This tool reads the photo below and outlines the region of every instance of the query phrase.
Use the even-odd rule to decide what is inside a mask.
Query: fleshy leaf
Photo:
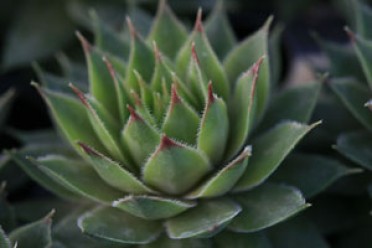
[[[170,61],[165,57],[163,55],[157,46],[157,43],[153,42],[155,61],[155,66],[150,85],[153,90],[157,92],[162,92],[165,90],[166,93],[169,94],[171,86],[172,80],[172,65]]]
[[[302,84],[290,87],[282,91],[277,95],[273,97],[269,105],[268,110],[263,119],[258,127],[261,130],[265,130],[272,127],[278,123],[284,120],[290,120],[305,123],[309,121],[316,104],[320,91],[321,87],[321,83],[316,82],[314,83],[310,83]]]
[[[323,156],[316,155],[294,154],[296,155],[289,156],[272,176],[272,180],[276,182],[285,183],[297,187],[303,194],[307,198],[312,197],[319,193],[329,186],[341,177],[355,173],[361,172],[361,170],[349,168],[338,161],[334,159]]]
[[[88,72],[90,85],[90,91],[94,98],[102,104],[106,110],[110,112],[114,117],[118,118],[119,116],[118,103],[116,95],[116,91],[115,84],[108,69],[106,64],[103,59],[103,55],[98,50],[91,46],[85,38],[79,33],[77,33],[80,40],[84,49],[87,64],[88,68]]]
[[[364,107],[364,104],[370,99],[371,95],[371,91],[365,86],[355,81],[348,79],[344,80],[335,80],[330,83],[331,88],[340,99],[346,107],[357,120],[369,130],[372,131],[372,115],[368,108]]]
[[[224,248],[231,247],[232,243],[234,248],[272,248],[272,247],[269,240],[265,235],[265,234],[258,232],[250,234],[251,233],[244,233],[244,234],[232,232],[225,231],[220,234],[216,236],[215,241],[216,239],[217,248]]]
[[[127,244],[146,244],[155,240],[160,234],[162,232],[161,223],[158,222],[145,220],[131,215],[121,210],[110,207],[101,207],[86,213],[78,219],[78,227],[85,233],[97,238],[98,238],[113,242]]]
[[[330,246],[319,231],[315,225],[302,215],[300,216],[269,229],[268,234],[269,238],[273,245],[277,248],[295,248],[299,247],[308,248],[329,248]]]
[[[42,89],[39,85],[35,84],[33,85],[38,89],[40,93],[44,98],[49,107],[56,122],[69,142],[75,147],[78,152],[79,150],[75,142],[79,140],[92,146],[101,151],[105,151],[106,150],[102,145],[96,136],[94,131],[90,123],[90,121],[85,109],[79,101],[67,95],[59,93],[45,89]]]
[[[134,27],[129,17],[127,20],[131,35],[131,39],[130,54],[127,69],[127,75],[125,81],[125,83],[129,85],[130,89],[132,89],[139,94],[139,87],[136,76],[134,70],[138,71],[138,72],[143,78],[146,82],[150,82],[153,73],[153,69],[155,64],[154,54],[142,38],[137,32]]]
[[[269,184],[265,184],[257,188],[234,197],[240,204],[242,208],[241,213],[232,222],[229,226],[230,229],[236,232],[253,232],[258,231],[276,224],[287,219],[310,206],[306,204],[305,200],[297,188],[281,185]]]
[[[131,113],[130,117],[121,134],[122,143],[126,145],[138,167],[141,168],[144,164],[149,155],[154,151],[160,140],[160,135],[156,129],[148,124],[144,119],[129,106],[130,113]]]
[[[254,117],[254,113],[252,113],[254,110],[253,106],[255,101],[256,95],[256,84],[258,79],[259,71],[264,58],[262,58],[254,64],[251,68],[238,79],[237,84],[234,90],[231,103],[229,107],[230,126],[228,144],[226,153],[226,157],[229,159],[237,153],[241,149],[249,134],[250,128]]]
[[[248,162],[248,158],[251,154],[251,147],[246,147],[240,155],[227,165],[224,167],[199,187],[185,197],[189,198],[210,197],[214,197],[218,196],[223,195],[231,189],[243,174],[247,166]]]
[[[321,122],[318,122],[311,125],[307,125],[294,122],[285,122],[278,125],[262,135],[253,142],[253,154],[250,160],[250,164],[243,175],[238,182],[235,188],[236,191],[243,191],[254,187],[260,184],[274,172],[288,154],[301,139],[312,129]]]
[[[165,0],[159,1],[158,11],[149,35],[147,39],[151,42],[154,41],[158,44],[161,51],[167,56],[172,59],[175,57],[178,51],[185,41],[187,37],[187,33],[186,30],[182,24],[173,13],[171,9],[167,5]]]
[[[151,243],[146,245],[140,246],[140,248],[212,248],[212,243],[210,240],[206,239],[189,239],[177,240],[171,239],[164,235],[155,241]]]
[[[217,95],[225,100],[228,100],[230,93],[230,84],[228,83],[228,79],[223,67],[214,51],[213,50],[211,45],[204,30],[202,22],[202,14],[201,9],[198,12],[196,21],[194,29],[190,36],[188,40],[181,49],[176,59],[177,69],[181,76],[185,76],[189,62],[194,55],[192,54],[193,52],[199,55],[198,62],[203,73],[205,74],[207,81],[212,81],[214,85],[215,91]],[[190,51],[191,47],[194,51]]]
[[[195,206],[197,204],[194,202],[189,202],[160,197],[154,196],[133,196],[131,195],[124,198],[117,200],[112,203],[113,207],[119,208],[135,216],[145,219],[153,220],[169,218],[179,214]]]
[[[224,67],[228,76],[229,82],[235,82],[240,76],[245,71],[261,57],[268,54],[268,33],[269,27],[272,21],[271,16],[266,22],[263,27],[251,36],[247,37],[244,41],[234,48],[226,57],[224,61]],[[268,102],[268,98],[270,93],[270,75],[269,60],[267,59],[262,63],[258,77],[257,88],[257,101],[256,112],[255,116],[259,118],[261,117],[265,109]]]
[[[83,149],[92,165],[98,174],[105,182],[113,187],[126,192],[136,194],[154,193],[154,191],[149,188],[145,185],[130,172],[125,169],[118,163],[112,160],[96,151],[92,148],[82,143],[80,143],[81,148]]]
[[[165,225],[168,236],[173,239],[183,239],[187,238],[204,236],[210,234],[214,234],[219,231],[229,223],[241,210],[240,206],[233,202],[229,200],[221,199],[216,200],[211,200],[199,203],[198,206],[184,213],[177,216],[166,221]]]
[[[229,131],[229,122],[227,108],[225,103],[222,99],[215,96],[212,90],[212,85],[210,82],[208,89],[208,97],[199,128],[197,140],[197,145],[198,149],[204,152],[209,158],[212,164],[216,165],[221,159],[225,150],[227,140]]]
[[[52,243],[51,230],[52,217],[54,213],[54,210],[42,219],[16,229],[9,234],[9,238],[13,244],[17,243],[17,247],[34,247],[47,248],[51,247]]]
[[[209,41],[210,41],[211,45],[216,53],[220,60],[222,60],[230,50],[234,47],[236,43],[236,39],[233,32],[232,27],[231,27],[224,9],[223,1],[217,1],[210,15],[209,15],[205,25],[205,31]]]
[[[7,248],[12,248],[11,245],[9,238],[6,236],[4,231],[0,225],[0,247]]]
[[[173,194],[182,194],[189,190],[211,169],[209,162],[205,155],[193,148],[176,142],[164,135],[160,143],[155,152],[151,155],[143,169],[143,180],[149,185],[166,193]]]
[[[68,159],[61,156],[51,155],[36,160],[32,159],[32,162],[39,166],[41,170],[66,187],[67,189],[86,197],[98,202],[109,203],[123,196],[123,193],[107,185],[96,173],[90,166],[83,161],[80,161]]]
[[[359,165],[360,165],[367,169],[372,170],[372,136],[370,132],[362,131],[358,131],[356,132],[342,134],[338,137],[336,146],[335,148],[343,155]]]
[[[175,85],[172,85],[171,101],[165,117],[162,129],[163,132],[172,138],[177,139],[192,145],[196,143],[196,138],[197,132],[199,125],[200,119],[198,115],[178,94]]]

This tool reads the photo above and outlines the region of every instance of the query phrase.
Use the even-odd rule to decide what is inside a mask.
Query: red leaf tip
[[[142,120],[142,119],[137,113],[133,107],[129,105],[127,105],[127,107],[130,113],[130,116],[133,121]]]
[[[114,82],[115,80],[116,82],[116,75],[115,77],[116,73],[115,70],[112,64],[106,56],[102,56],[104,57],[102,58],[104,62],[105,63],[110,75]]]
[[[172,147],[176,147],[181,146],[173,140],[169,138],[169,137],[164,134],[163,133],[161,140],[158,150],[159,151],[166,149],[168,149]]]
[[[171,89],[171,102],[172,104],[176,104],[180,102],[181,100],[178,94],[176,85],[177,84],[173,83]]]
[[[81,147],[86,154],[95,156],[99,157],[100,156],[97,152],[87,145],[82,142],[78,142],[77,144]]]
[[[196,19],[194,28],[196,31],[202,33],[200,32],[204,32],[204,30],[202,22],[202,10],[200,7],[198,10]]]
[[[258,74],[259,70],[260,67],[262,63],[265,58],[265,56],[261,56],[263,57],[260,57],[256,63],[252,66],[252,69],[254,74]]]
[[[344,27],[344,29],[349,38],[351,42],[355,43],[356,41],[356,35],[351,31],[349,27],[345,26],[347,27]]]
[[[208,104],[210,104],[214,102],[215,100],[215,96],[214,96],[212,83],[213,82],[209,81],[208,86]]]
[[[78,31],[76,31],[76,35],[80,41],[82,45],[83,49],[86,54],[89,54],[92,50],[92,46],[82,34]]]
[[[69,83],[69,86],[79,99],[86,107],[89,107],[89,105],[85,96],[83,92],[71,83]]]
[[[192,57],[196,63],[200,64],[200,62],[196,51],[195,42],[193,42],[191,46]]]
[[[127,15],[126,20],[130,33],[131,37],[134,38],[138,36],[138,34],[129,16],[128,17]]]

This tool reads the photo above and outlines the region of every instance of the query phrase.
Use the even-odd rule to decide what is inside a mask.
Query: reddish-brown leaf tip
[[[154,41],[152,42],[153,46],[154,55],[156,62],[160,62],[161,60],[161,53],[156,43],[156,41]]]
[[[128,17],[127,15],[126,20],[130,33],[131,37],[134,38],[138,36],[138,34],[129,16]]]
[[[136,106],[142,106],[142,101],[138,93],[133,90],[131,90],[130,93],[132,96],[134,100],[134,102]]]
[[[92,49],[92,46],[84,36],[78,31],[76,31],[76,35],[80,41],[82,45],[84,52],[87,54],[91,53]]]
[[[192,56],[192,57],[197,64],[200,64],[198,56],[196,51],[195,42],[192,42],[191,48]]]
[[[253,72],[254,74],[258,74],[259,70],[260,66],[261,68],[262,63],[264,60],[266,56],[264,55],[262,56],[258,59],[258,60],[252,67]]]
[[[181,100],[179,96],[177,91],[177,87],[175,83],[173,83],[171,87],[171,104],[176,104],[180,102]]]
[[[93,149],[87,145],[82,142],[78,141],[80,142],[77,142],[77,143],[82,149],[86,154],[99,157],[101,156]]]
[[[197,13],[194,29],[195,30],[198,32],[204,32],[204,30],[202,22],[202,10],[203,9],[199,8]]]
[[[212,83],[213,82],[209,81],[208,86],[208,104],[212,104],[215,100],[215,96],[214,96]]]
[[[83,92],[81,91],[75,86],[71,83],[68,84],[70,85],[68,85],[76,95],[79,99],[85,106],[89,108],[89,105],[87,100]]]
[[[179,147],[180,145],[173,140],[168,137],[164,134],[163,134],[161,138],[160,144],[158,150],[159,151],[171,148],[172,147]]]
[[[351,31],[349,27],[345,26],[344,29],[349,38],[352,43],[355,43],[356,41],[356,35]]]
[[[135,110],[132,106],[128,105],[127,106],[127,107],[129,111],[131,120],[136,121],[141,120],[142,122],[142,119]]]

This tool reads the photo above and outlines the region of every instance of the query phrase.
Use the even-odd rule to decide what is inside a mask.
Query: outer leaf
[[[6,236],[4,231],[0,225],[0,246],[4,248],[12,248],[11,245],[10,241],[7,236]]]
[[[236,154],[241,148],[248,137],[250,129],[250,127],[253,122],[254,115],[253,110],[254,100],[256,96],[256,83],[257,83],[260,66],[264,58],[262,58],[254,64],[251,68],[238,79],[232,98],[233,98],[231,104],[229,105],[230,123],[230,129],[227,149],[225,157],[230,158]]]
[[[54,212],[53,210],[52,212],[42,219],[38,221],[32,223],[21,227],[15,230],[10,233],[9,238],[13,244],[17,243],[17,247],[23,248],[24,247],[33,247],[48,248],[52,245],[51,232],[51,225],[52,221],[51,218]]]
[[[166,236],[162,236],[162,237],[153,242],[149,244],[140,246],[140,248],[210,248],[212,247],[212,243],[207,239],[189,239],[177,240],[171,239]]]
[[[143,169],[143,176],[144,182],[153,187],[169,194],[181,194],[186,192],[192,188],[211,168],[208,160],[205,155],[193,148],[177,143],[165,136],[163,136],[161,141],[155,152],[151,155]]]
[[[366,87],[354,81],[350,80],[336,80],[330,83],[331,88],[336,94],[346,107],[357,120],[369,130],[372,131],[372,115],[368,108],[364,107],[364,104],[370,99],[371,95],[370,90]]]
[[[7,113],[9,110],[11,102],[14,97],[15,91],[11,89],[7,91],[7,92],[0,96],[0,110],[1,108],[0,117],[0,128],[1,128],[5,121],[5,116],[6,118]]]
[[[295,122],[286,122],[276,126],[257,139],[253,143],[253,154],[250,160],[250,165],[245,172],[242,177],[238,182],[235,188],[236,191],[244,191],[260,184],[274,172],[288,154],[294,147],[304,136],[307,133],[312,129],[319,124],[319,122],[311,125],[306,125]]]
[[[67,188],[69,190],[98,202],[106,203],[110,203],[116,199],[122,197],[123,193],[112,188],[103,181],[100,178],[93,169],[89,165],[82,161],[67,159],[61,156],[51,156],[53,155],[32,161],[40,167],[40,169]]]
[[[183,44],[187,38],[187,34],[186,30],[176,17],[171,10],[167,5],[165,0],[159,1],[158,11],[149,35],[147,39],[151,42],[154,41],[158,44],[161,51],[167,56],[172,59],[175,57],[180,48]]]
[[[101,207],[89,212],[88,212],[79,218],[78,223],[79,228],[85,233],[98,238],[113,242],[127,244],[144,244],[152,242],[159,236],[162,231],[161,226],[159,222],[144,220],[117,209],[109,207]]]
[[[233,32],[232,27],[231,27],[224,9],[223,1],[218,1],[215,5],[213,11],[208,17],[205,27],[205,31],[209,41],[210,41],[211,45],[216,53],[220,60],[222,60],[230,50],[234,47],[236,43],[236,39]]]
[[[189,202],[160,197],[152,196],[132,196],[132,195],[115,201],[112,205],[125,211],[135,216],[145,219],[153,220],[169,218],[179,214],[197,205],[195,202]]]
[[[118,163],[112,160],[96,151],[92,148],[82,143],[80,143],[81,148],[83,149],[92,165],[98,174],[105,182],[113,187],[126,192],[135,194],[156,193],[151,189],[145,185],[130,172],[125,169]]]
[[[242,207],[242,213],[236,218],[235,218],[229,226],[230,229],[237,232],[255,232],[271,226],[285,220],[303,210],[309,206],[299,191],[295,188],[283,185],[265,184],[258,188],[248,192],[239,195],[235,197]]]
[[[215,237],[217,245],[218,248],[222,248],[231,247],[232,243],[234,248],[272,248],[272,247],[268,238],[262,233],[258,232],[250,234],[245,233],[243,234],[233,232],[225,231]]]
[[[193,209],[166,221],[165,225],[168,236],[173,239],[182,239],[186,238],[197,237],[203,235],[213,234],[219,231],[224,227],[240,212],[241,208],[235,203],[231,201],[222,199],[216,200],[211,200],[199,203],[199,205]]]
[[[186,196],[188,198],[210,197],[214,197],[223,195],[229,191],[235,184],[243,174],[247,166],[248,162],[248,158],[251,154],[251,147],[246,147],[240,155],[210,178],[204,183],[195,190]]]
[[[357,164],[362,166],[367,169],[372,170],[372,136],[371,132],[361,131],[356,132],[348,133],[340,135],[337,140],[336,149],[342,154]]]
[[[349,168],[336,160],[323,156],[315,155],[295,154],[287,158],[276,172],[272,176],[273,181],[290,184],[300,189],[306,199],[314,196],[322,191],[341,177],[351,174],[361,172],[359,169],[355,169]]]
[[[271,241],[276,248],[295,248],[299,247],[310,248],[329,248],[329,246],[324,238],[315,225],[306,218],[300,216],[288,221],[287,221],[270,229],[268,233]]]
[[[291,120],[306,123],[309,121],[315,107],[320,91],[321,87],[321,83],[317,82],[313,83],[302,84],[287,88],[282,91],[277,95],[273,97],[269,105],[268,110],[263,119],[258,127],[261,131],[272,127],[278,123],[284,120]]]
[[[261,29],[251,36],[247,38],[239,45],[232,50],[226,57],[224,61],[224,67],[228,76],[229,82],[235,82],[240,76],[244,72],[261,57],[268,54],[268,30],[272,20],[272,18],[269,18]],[[270,75],[269,60],[265,60],[262,64],[258,77],[257,88],[257,111],[256,115],[258,118],[262,116],[267,104],[270,91]]]

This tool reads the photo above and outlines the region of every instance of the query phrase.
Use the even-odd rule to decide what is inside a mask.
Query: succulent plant
[[[89,94],[84,93],[72,83],[68,84],[74,94],[66,92],[67,85],[49,77],[43,80],[53,82],[45,87],[34,84],[46,101],[57,126],[77,153],[62,153],[53,151],[40,157],[29,159],[33,165],[26,162],[20,154],[13,155],[29,175],[56,194],[74,200],[86,200],[95,202],[96,207],[79,216],[78,225],[82,231],[94,237],[121,244],[145,244],[149,247],[162,247],[176,244],[193,247],[210,245],[210,240],[197,238],[216,237],[216,243],[225,242],[223,236],[234,237],[232,232],[243,233],[257,232],[289,218],[309,206],[297,188],[286,185],[266,181],[293,148],[317,123],[310,125],[299,123],[309,119],[314,105],[314,98],[301,105],[291,102],[292,97],[281,99],[282,109],[268,108],[271,91],[268,52],[268,32],[271,19],[254,34],[237,44],[229,24],[220,7],[216,8],[204,27],[202,23],[202,12],[198,12],[194,28],[190,35],[162,0],[156,18],[146,40],[137,32],[130,19],[127,20],[130,36],[130,44],[104,27],[97,24],[96,46],[92,46],[82,35],[78,34],[83,46],[87,60],[89,80]],[[319,87],[310,86],[309,90],[315,97]],[[251,239],[247,233],[244,239]]]

